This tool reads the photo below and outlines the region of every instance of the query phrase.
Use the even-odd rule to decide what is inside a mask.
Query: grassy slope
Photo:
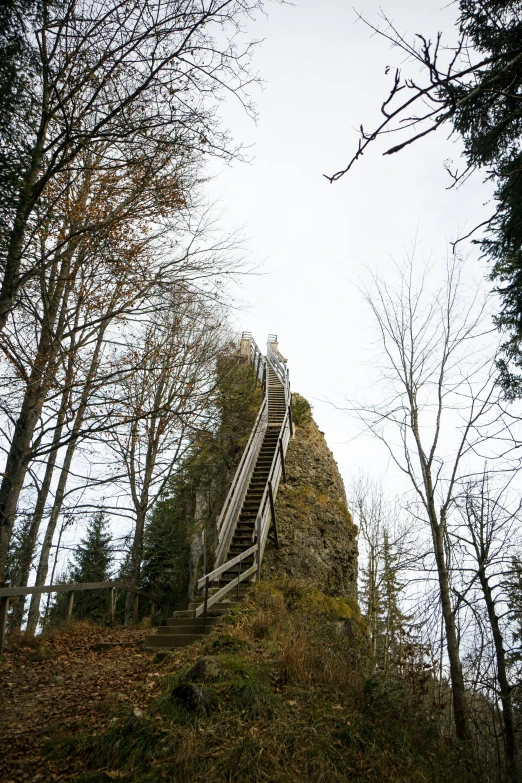
[[[83,771],[74,779],[81,783],[97,783],[112,780],[146,783],[165,780],[218,782],[227,781],[295,781],[317,783],[340,781],[470,781],[475,778],[452,741],[442,738],[425,698],[414,694],[423,690],[410,679],[377,678],[367,671],[364,626],[355,606],[289,582],[258,585],[248,602],[237,606],[219,627],[202,642],[174,653],[159,665],[163,677],[160,695],[154,699],[143,716],[113,717],[111,727],[95,736],[80,733],[51,740],[46,748],[49,759]],[[227,673],[222,679],[207,686],[215,701],[209,714],[195,714],[170,696],[174,685],[201,655],[219,655]]]

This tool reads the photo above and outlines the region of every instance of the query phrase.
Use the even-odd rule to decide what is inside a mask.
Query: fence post
[[[108,592],[108,614],[109,624],[111,628],[115,628],[115,618],[114,595],[114,587],[109,587]]]
[[[9,597],[5,596],[0,599],[0,656],[4,655],[3,654],[5,643],[5,639],[7,627],[7,621],[9,605]]]
[[[257,542],[258,548],[256,553],[257,573],[257,581],[259,582],[261,578],[261,540],[262,516],[259,512],[256,520],[257,536]]]
[[[72,618],[72,614],[74,599],[74,591],[69,591],[67,594],[66,612],[65,623],[67,627],[70,623]]]
[[[205,597],[204,601],[203,624],[203,633],[207,632],[206,631],[207,611],[208,596],[209,584],[209,580],[208,575],[205,582]]]
[[[151,627],[153,626],[156,613],[157,605],[155,601],[152,601],[151,605],[150,622]]]

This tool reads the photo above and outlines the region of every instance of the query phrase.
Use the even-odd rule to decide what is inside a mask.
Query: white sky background
[[[259,275],[245,279],[237,296],[242,309],[236,314],[237,328],[251,330],[261,347],[270,331],[279,334],[280,348],[289,361],[292,387],[314,404],[314,415],[337,459],[345,482],[362,468],[396,489],[397,474],[380,445],[371,439],[355,439],[355,424],[323,400],[339,400],[339,393],[356,398],[370,382],[373,332],[372,320],[355,285],[366,266],[387,273],[392,257],[400,261],[417,234],[421,255],[430,255],[444,263],[449,241],[479,223],[492,208],[484,205],[491,191],[477,176],[459,191],[445,189],[450,183],[442,164],[448,157],[458,162],[460,146],[447,138],[448,127],[395,156],[381,156],[387,145],[379,141],[355,166],[352,172],[331,186],[323,176],[344,167],[356,149],[361,121],[367,130],[379,122],[381,104],[391,85],[392,71],[385,77],[385,66],[403,65],[403,56],[359,21],[350,3],[339,0],[297,0],[293,6],[268,6],[268,18],[259,17],[251,27],[253,37],[265,39],[254,56],[254,66],[266,83],[255,96],[260,117],[256,126],[235,102],[228,102],[222,113],[237,139],[251,145],[251,162],[219,169],[208,187],[210,197],[219,200],[225,228],[242,228],[249,262],[260,265]],[[441,29],[449,45],[456,39],[456,5],[443,6],[441,0],[382,0],[382,8],[411,40],[416,31],[432,37]],[[370,21],[378,21],[379,3],[363,1],[357,7]],[[486,266],[475,260],[470,273],[480,276]],[[416,66],[406,65],[412,75]]]

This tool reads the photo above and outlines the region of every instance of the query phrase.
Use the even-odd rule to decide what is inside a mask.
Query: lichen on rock
[[[324,437],[311,415],[300,417],[300,425],[295,426],[295,434],[288,447],[286,458],[286,484],[281,481],[276,502],[276,515],[280,547],[278,551],[272,543],[267,543],[263,564],[263,577],[267,579],[286,576],[305,582],[327,594],[357,598],[357,530],[347,506],[344,484],[334,457],[327,445]],[[304,408],[302,396],[293,394],[293,402],[300,410]]]

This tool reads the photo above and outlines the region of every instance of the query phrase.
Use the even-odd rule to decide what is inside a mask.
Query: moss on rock
[[[340,596],[355,599],[357,594],[357,530],[347,506],[344,485],[335,460],[311,414],[310,406],[304,398],[293,394],[293,409],[301,411],[295,422],[295,434],[289,445],[286,458],[287,484],[280,483],[276,504],[276,513],[280,547],[277,551],[272,543],[267,544],[263,565],[263,577],[267,579],[284,576],[301,581],[331,596]]]

